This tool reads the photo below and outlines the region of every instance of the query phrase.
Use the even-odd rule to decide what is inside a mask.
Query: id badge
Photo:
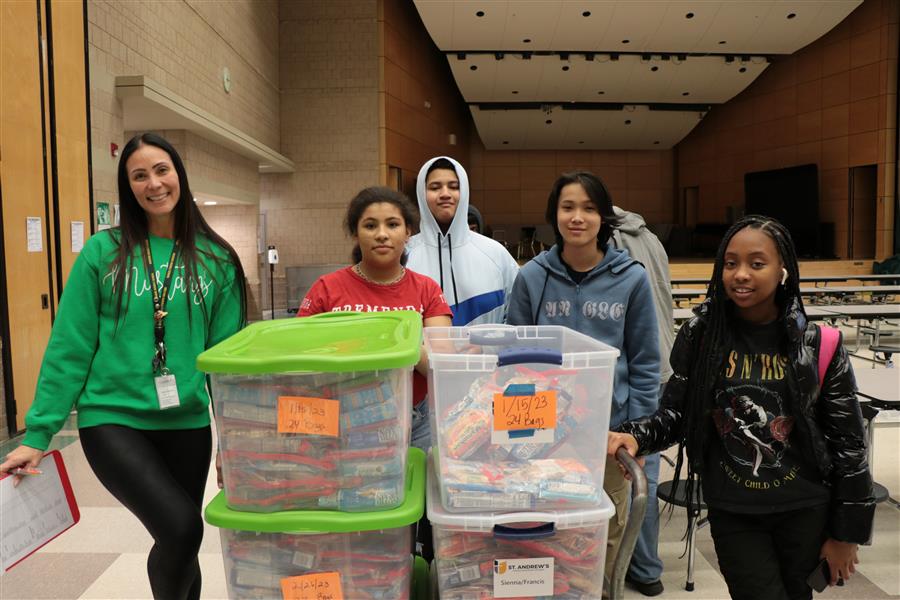
[[[173,374],[158,375],[154,379],[160,409],[163,410],[179,406],[180,402],[177,389],[175,377]]]

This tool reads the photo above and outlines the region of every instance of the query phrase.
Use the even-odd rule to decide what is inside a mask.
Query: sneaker
[[[632,578],[630,574],[626,574],[625,581],[628,584],[637,591],[646,596],[659,596],[664,590],[664,586],[659,579],[649,582],[642,582]]]

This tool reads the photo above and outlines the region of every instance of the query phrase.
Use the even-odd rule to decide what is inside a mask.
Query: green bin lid
[[[254,323],[199,355],[196,363],[199,370],[209,373],[258,374],[296,372],[300,371],[345,372],[388,369],[414,366],[419,360],[422,337],[422,317],[416,311],[391,311],[373,313],[335,312],[306,317],[265,321]]]
[[[385,511],[351,513],[336,511],[300,510],[269,513],[259,513],[236,511],[227,506],[224,492],[220,491],[205,508],[205,518],[208,523],[219,528],[268,533],[297,533],[304,534],[357,532],[398,528],[415,523],[424,515],[426,463],[425,453],[416,447],[408,450],[405,502],[398,507]]]

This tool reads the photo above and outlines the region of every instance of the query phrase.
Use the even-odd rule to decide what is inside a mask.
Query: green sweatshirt
[[[131,273],[127,275],[120,319],[116,328],[116,302],[113,294],[115,275],[109,268],[117,250],[116,230],[108,230],[92,236],[83,248],[68,278],[40,371],[34,401],[25,419],[27,431],[23,443],[37,449],[46,450],[53,435],[61,428],[73,406],[78,410],[78,428],[107,424],[116,424],[148,430],[201,428],[209,424],[209,401],[204,374],[196,370],[195,361],[198,354],[239,330],[241,321],[239,289],[234,284],[235,270],[224,250],[198,235],[198,249],[207,249],[225,260],[219,263],[199,254],[198,268],[199,286],[191,295],[189,321],[183,263],[179,257],[170,285],[165,330],[168,369],[175,375],[180,406],[160,410],[151,365],[154,354],[154,329],[152,293],[140,249],[136,248]],[[174,241],[150,235],[150,244],[156,277],[162,286]],[[206,321],[199,301],[201,293],[210,319]]]

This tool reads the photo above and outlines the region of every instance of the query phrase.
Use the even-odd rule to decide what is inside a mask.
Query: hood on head
[[[425,194],[427,172],[432,163],[441,158],[446,159],[453,164],[459,181],[460,197],[456,212],[447,233],[451,235],[454,247],[463,243],[468,233],[469,185],[467,173],[460,163],[451,157],[443,156],[438,156],[430,159],[422,166],[418,174],[416,186],[417,201],[420,213],[420,232],[424,237],[427,244],[432,245],[437,243],[437,235],[442,232],[428,206]]]

